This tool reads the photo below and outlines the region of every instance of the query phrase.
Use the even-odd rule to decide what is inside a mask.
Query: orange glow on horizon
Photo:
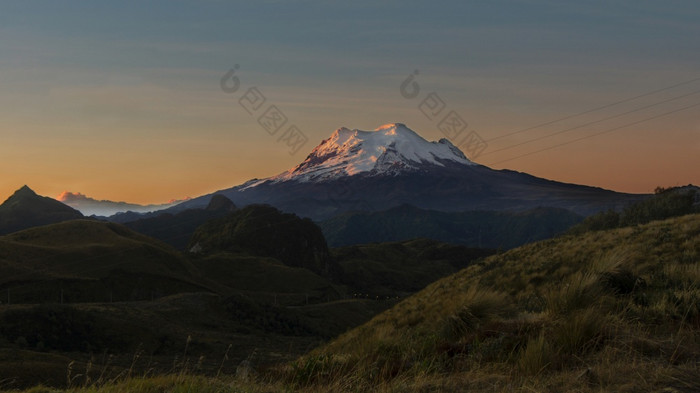
[[[227,130],[211,140],[154,138],[135,146],[131,140],[114,139],[107,143],[87,139],[67,141],[61,138],[18,140],[8,139],[0,148],[0,154],[13,169],[0,174],[0,195],[6,198],[25,184],[41,195],[47,195],[62,199],[67,191],[81,194],[93,199],[149,205],[199,196],[235,186],[254,178],[264,178],[279,174],[297,166],[320,141],[327,138],[331,132],[319,132],[309,135],[309,142],[298,154],[291,156],[255,124],[234,134]],[[651,193],[656,186],[676,186],[700,183],[700,174],[697,170],[700,154],[700,144],[688,143],[698,132],[679,121],[675,127],[664,121],[641,130],[632,129],[499,164],[492,163],[528,152],[531,148],[477,157],[474,161],[498,169],[510,169],[557,181],[599,187],[627,193]],[[435,141],[445,137],[426,122],[417,121],[415,126],[408,121],[406,125],[428,140]],[[679,129],[661,139],[655,137],[654,129]],[[332,125],[319,124],[315,129],[332,130],[343,124],[328,120]],[[373,129],[360,124],[344,124],[356,128]],[[501,146],[494,144],[487,149],[496,150]],[[491,135],[506,133],[501,131]]]

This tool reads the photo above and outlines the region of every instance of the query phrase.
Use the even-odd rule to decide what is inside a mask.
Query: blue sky
[[[66,189],[102,198],[148,203],[197,195],[241,183],[250,178],[274,175],[300,162],[315,145],[340,126],[370,130],[389,122],[403,122],[431,141],[444,136],[417,108],[418,101],[403,99],[397,87],[416,68],[422,92],[435,92],[486,140],[532,126],[700,77],[700,4],[696,1],[584,1],[394,1],[372,2],[304,1],[161,1],[139,2],[38,1],[4,2],[0,7],[0,121],[1,193],[8,194],[26,182],[42,194],[55,195]],[[657,185],[700,183],[696,169],[700,163],[700,119],[696,108],[520,158],[515,157],[700,102],[700,96],[691,95],[616,120],[550,137],[551,133],[700,90],[700,81],[567,121],[521,133],[489,143],[488,153],[543,136],[539,141],[475,158],[476,162],[524,171],[548,178],[634,192],[650,191]],[[237,104],[241,93],[255,85],[310,139],[306,146],[292,155]],[[242,87],[238,94],[225,94],[219,88],[219,78],[236,63]]]

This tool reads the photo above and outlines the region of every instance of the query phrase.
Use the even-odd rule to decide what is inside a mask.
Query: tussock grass
[[[588,272],[577,272],[568,280],[560,286],[551,288],[545,293],[546,310],[555,316],[568,315],[576,311],[589,306],[594,303],[599,301],[604,294],[604,291],[600,283],[600,279],[599,275]]]
[[[561,320],[554,324],[552,333],[554,341],[561,352],[570,355],[585,355],[599,346],[604,339],[606,329],[608,328],[607,316],[595,308],[589,308],[574,313],[567,318]]]
[[[551,344],[545,336],[544,334],[541,334],[535,338],[531,338],[527,343],[525,347],[521,352],[518,361],[518,366],[523,373],[530,375],[537,375],[542,373],[556,361],[555,356],[555,352]]]
[[[441,338],[448,340],[458,340],[470,333],[479,329],[483,324],[502,318],[509,316],[514,313],[514,309],[510,299],[501,293],[476,287],[471,287],[454,301],[458,308],[441,322],[442,333]]]

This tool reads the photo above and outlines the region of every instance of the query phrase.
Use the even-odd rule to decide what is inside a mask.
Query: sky
[[[453,1],[193,1],[178,0],[134,2],[26,0],[0,2],[0,199],[26,184],[40,194],[54,197],[64,191],[80,192],[94,198],[146,204],[198,196],[250,180],[275,175],[297,165],[319,143],[339,127],[372,131],[384,123],[402,122],[430,141],[445,137],[440,121],[449,111],[466,122],[465,133],[479,138],[481,150],[466,154],[474,161],[498,169],[508,168],[555,180],[636,193],[651,192],[656,187],[700,183],[700,5],[696,0],[576,1],[533,0]],[[271,107],[288,120],[273,136],[257,120]],[[283,136],[290,125],[308,141],[291,145]],[[440,99],[442,111],[433,117],[423,113],[431,97]],[[265,98],[260,107],[243,107],[252,93]],[[222,90],[222,78],[231,69],[233,73]]]

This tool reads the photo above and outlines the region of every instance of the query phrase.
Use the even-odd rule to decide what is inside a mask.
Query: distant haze
[[[60,194],[56,199],[88,216],[94,215],[101,216],[110,216],[120,212],[133,211],[131,212],[145,213],[163,209],[174,206],[184,201],[182,200],[172,200],[166,203],[158,205],[141,205],[123,202],[117,202],[105,200],[96,200],[80,193],[66,192]]]

